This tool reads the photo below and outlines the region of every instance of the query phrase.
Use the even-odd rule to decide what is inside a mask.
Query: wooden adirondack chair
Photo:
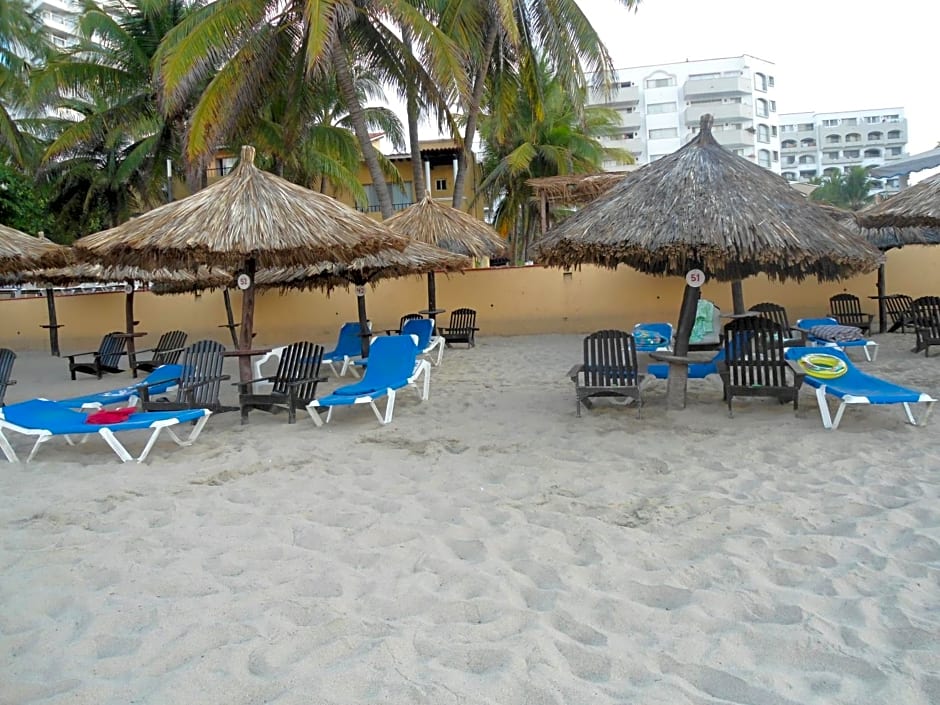
[[[891,322],[888,332],[897,332],[900,328],[900,332],[905,333],[908,327],[913,328],[914,324],[912,305],[913,301],[912,297],[901,294],[894,294],[886,296],[883,300],[886,312]]]
[[[805,341],[805,333],[791,326],[788,317],[785,307],[775,303],[769,302],[762,302],[750,307],[749,310],[757,313],[766,318],[775,322],[784,329],[788,344],[796,345],[801,344]]]
[[[725,399],[728,405],[729,416],[733,416],[733,400],[735,396],[775,397],[781,404],[792,400],[794,411],[798,410],[798,398],[804,375],[793,370],[785,358],[784,349],[785,331],[781,325],[761,316],[734,319],[724,327],[724,341],[725,359],[718,363],[719,374],[723,382]]]
[[[164,333],[160,338],[155,348],[141,350],[137,353],[153,352],[150,360],[136,360],[133,366],[133,376],[137,377],[137,371],[142,370],[146,372],[151,372],[161,365],[177,363],[183,351],[187,338],[187,333],[177,330]]]
[[[452,311],[450,318],[449,327],[439,327],[439,333],[444,338],[446,346],[449,347],[455,343],[464,343],[471,347],[475,347],[475,332],[479,330],[476,326],[476,311],[469,308],[459,308]]]
[[[296,420],[296,411],[303,408],[316,398],[317,385],[327,378],[318,376],[325,348],[310,342],[300,341],[287,346],[281,354],[277,371],[274,375],[252,380],[245,383],[237,382],[242,423],[247,423],[249,411],[254,408],[271,411],[275,408],[286,407],[288,414],[288,423],[293,424]],[[273,382],[273,387],[269,393],[260,394],[252,391],[252,384],[258,382]]]
[[[841,325],[854,326],[861,329],[866,338],[869,334],[874,315],[862,312],[859,298],[853,294],[841,293],[830,298],[830,313]]]
[[[580,418],[582,405],[589,409],[593,408],[591,399],[595,397],[620,397],[636,400],[638,415],[642,401],[639,386],[644,376],[638,373],[635,342],[633,336],[625,331],[613,330],[601,330],[586,336],[583,342],[583,363],[573,366],[568,374],[576,388],[576,415]]]
[[[119,373],[124,370],[120,367],[121,357],[125,355],[126,339],[121,332],[115,331],[104,335],[97,351],[86,352],[67,355],[71,379],[76,381],[76,372],[94,375],[101,379],[104,372],[113,373]],[[93,356],[91,361],[76,361],[77,357]]]
[[[912,301],[913,322],[916,336],[914,352],[924,351],[925,356],[929,356],[929,348],[936,345],[940,345],[940,297],[934,296],[925,296]]]
[[[164,411],[184,409],[205,408],[214,412],[230,410],[234,407],[224,407],[219,400],[221,382],[231,377],[222,374],[225,346],[215,341],[203,340],[192,344],[183,351],[181,363],[183,370],[174,398],[151,399],[149,388],[145,386],[140,387],[141,405],[144,411]]]
[[[398,329],[386,329],[385,331],[386,335],[400,335],[405,324],[410,320],[420,320],[425,317],[418,313],[410,313],[404,315],[400,318],[399,327]]]
[[[4,399],[7,387],[16,384],[16,381],[10,379],[12,368],[16,358],[16,354],[12,350],[5,348],[0,348],[0,406],[4,406]]]

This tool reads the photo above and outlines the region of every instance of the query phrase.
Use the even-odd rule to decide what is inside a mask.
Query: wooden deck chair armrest
[[[305,378],[288,381],[286,384],[290,387],[295,387],[314,382],[319,383],[325,382],[329,378],[321,376],[316,377]]]
[[[234,386],[251,384],[258,382],[272,382],[276,380],[276,375],[271,375],[244,381],[246,382],[236,381],[230,383]]]
[[[71,354],[66,355],[70,363],[74,362],[74,358],[84,356],[92,355],[97,356],[100,352],[96,350],[94,351],[83,352]]]
[[[584,369],[584,364],[577,364],[572,367],[567,374],[567,375],[571,380],[576,382],[579,375]]]
[[[169,382],[176,382],[178,385],[181,381],[181,377],[175,377],[173,378],[165,378],[158,381],[153,382],[145,384],[144,383],[140,383],[136,385],[139,390],[149,392],[150,388],[156,386],[163,385]]]
[[[226,375],[215,376],[192,381],[184,385],[180,385],[183,391],[189,391],[199,387],[214,383],[220,381],[226,381],[230,379],[230,375],[226,374]]]

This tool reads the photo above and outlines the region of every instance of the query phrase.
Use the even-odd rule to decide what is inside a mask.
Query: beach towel
[[[845,342],[863,339],[862,330],[854,326],[834,325],[818,325],[810,328],[810,334],[814,337],[825,341],[840,342]]]
[[[699,299],[697,307],[696,315],[690,337],[690,343],[697,343],[702,342],[707,339],[712,339],[716,337],[716,332],[714,327],[715,307],[713,303],[705,299]]]
[[[119,423],[123,423],[133,414],[137,412],[135,406],[111,410],[101,410],[88,415],[85,420],[86,424],[102,425]]]

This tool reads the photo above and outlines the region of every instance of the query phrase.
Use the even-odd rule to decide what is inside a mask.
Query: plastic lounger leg
[[[328,423],[330,419],[332,411],[332,407],[328,407],[325,421],[321,416],[320,411],[323,407],[316,406],[311,403],[305,407],[314,423],[318,427],[323,426],[325,422]]]
[[[833,422],[826,397],[826,390],[824,386],[822,387],[816,388],[815,392],[820,413],[823,426],[827,429],[833,429]],[[842,408],[837,415],[837,419],[841,419]]]
[[[387,402],[384,416],[379,410],[374,400],[369,402],[369,403],[381,425],[385,425],[391,422],[393,415],[396,393],[395,389],[387,389]]]
[[[425,401],[429,399],[430,385],[430,373],[431,367],[429,361],[425,360],[419,360],[416,366],[416,369],[410,381],[414,385],[420,400]],[[417,382],[419,378],[423,378],[421,387],[418,387]]]
[[[112,430],[108,428],[101,428],[98,432],[101,436],[118,456],[123,463],[132,462],[133,458],[120,441],[116,437]],[[159,434],[160,430],[158,427],[152,433],[145,448],[145,453],[149,451],[155,441],[155,437]]]
[[[18,462],[18,458],[12,446],[1,429],[0,430],[0,447],[9,462],[13,463]]]
[[[911,424],[917,426],[922,426],[926,425],[935,402],[931,401],[926,403],[926,408],[923,414],[919,420],[915,417],[911,403],[904,403],[903,405],[908,419]]]

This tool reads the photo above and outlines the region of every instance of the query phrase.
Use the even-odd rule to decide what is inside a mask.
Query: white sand
[[[851,409],[837,432],[823,431],[812,395],[804,391],[799,415],[771,400],[742,400],[729,420],[717,381],[692,382],[689,409],[666,413],[664,381],[650,384],[640,419],[632,408],[604,406],[575,419],[573,389],[564,374],[580,356],[579,336],[482,338],[475,350],[447,350],[443,366],[434,370],[430,402],[402,395],[393,424],[380,428],[367,408],[339,409],[327,428],[257,412],[243,428],[236,413],[213,416],[196,446],[184,449],[161,440],[146,465],[120,464],[100,438],[72,450],[59,439],[46,445],[31,465],[0,465],[0,704],[90,704],[520,704],[937,704],[940,692],[940,417],[925,428],[909,427],[898,407]],[[37,393],[61,397],[126,383],[126,376],[68,382],[64,361],[33,353],[18,359],[8,403]],[[940,359],[910,354],[911,336],[887,335],[876,364],[858,363],[890,379],[940,395]]]

